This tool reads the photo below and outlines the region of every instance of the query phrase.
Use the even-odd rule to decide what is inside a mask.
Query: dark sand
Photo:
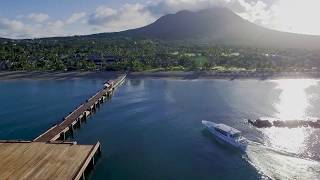
[[[290,78],[288,79],[305,78],[320,78],[320,73],[296,73],[298,72],[284,73],[271,74],[261,73],[226,73],[204,72],[183,72],[169,71],[167,72],[134,72],[128,74],[130,78],[163,78],[186,79],[228,79],[232,80],[239,79],[261,79],[259,80],[271,79]],[[124,73],[122,72],[94,71],[88,72],[81,71],[63,72],[44,72],[36,71],[32,72],[24,71],[0,71],[0,80],[9,80],[26,79],[49,80],[59,80],[78,79],[82,78],[95,79],[93,78],[102,79],[108,79],[113,78]]]
[[[179,72],[171,71],[173,72],[167,71],[169,72],[137,72],[131,73],[128,75],[132,78],[165,78],[186,79],[227,79],[231,80],[242,79],[256,79],[260,80],[273,79],[297,79],[308,78],[306,79],[315,78],[320,78],[320,73],[313,73],[315,72],[310,73],[290,72],[286,72],[273,74],[267,73],[245,73],[239,72],[227,73],[207,72],[201,71],[203,72]]]
[[[5,72],[0,72],[0,80],[11,80],[24,79],[29,80],[27,79],[46,80],[60,80],[77,79],[84,78],[95,79],[93,78],[102,79],[109,79],[115,77],[121,73],[113,72],[100,72],[96,71],[88,72],[82,72],[78,71],[70,72],[40,72],[36,71],[32,72],[22,71],[3,71]]]

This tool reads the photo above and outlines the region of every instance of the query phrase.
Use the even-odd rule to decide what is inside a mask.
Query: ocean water
[[[70,112],[101,88],[102,80],[96,79],[94,80],[75,80],[61,81],[63,80],[56,81],[34,80],[16,80],[0,81],[0,139],[14,139],[31,140],[47,130],[51,126],[60,121]]]
[[[261,117],[279,118],[284,120],[299,119],[308,119],[320,117],[320,80],[300,79],[268,80],[264,81],[256,80],[181,80],[140,78],[142,79],[128,79],[116,92],[111,100],[102,106],[96,114],[88,120],[87,124],[77,131],[72,140],[76,140],[80,144],[93,144],[99,141],[102,145],[102,154],[89,178],[93,180],[98,179],[130,180],[153,179],[179,180],[210,179],[224,180],[241,179],[320,179],[320,130],[308,128],[289,129],[285,128],[256,129],[247,123],[246,118],[255,119]],[[68,81],[1,81],[0,88],[0,139],[31,139],[51,126],[57,119],[61,118],[78,104],[82,102],[100,88],[103,80],[86,80]],[[224,123],[241,130],[250,143],[246,151],[242,152],[215,138],[201,125],[201,120],[206,120]]]

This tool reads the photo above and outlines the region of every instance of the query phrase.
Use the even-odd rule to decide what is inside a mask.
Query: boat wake
[[[300,158],[297,154],[289,152],[284,151],[266,146],[260,143],[249,141],[244,158],[262,174],[262,179],[305,179],[320,179],[320,162],[308,159]]]

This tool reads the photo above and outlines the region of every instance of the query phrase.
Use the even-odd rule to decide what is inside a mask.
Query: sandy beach
[[[257,79],[261,80],[272,79],[295,79],[312,78],[317,79],[315,78],[320,78],[320,73],[311,72],[307,73],[295,72],[270,73],[251,73],[237,72],[227,73],[207,72],[203,71],[197,72],[184,72],[168,71],[166,72],[134,72],[129,74],[131,78],[165,78],[186,79],[227,79],[231,80],[242,79]]]
[[[108,79],[111,77],[115,77],[119,74],[121,74],[122,73],[112,72],[105,72],[99,71],[85,72],[78,71],[68,72],[44,72],[36,71],[32,72],[24,71],[3,71],[5,72],[0,72],[0,80],[13,80],[22,79],[29,80],[27,79],[46,80],[62,80],[86,78],[93,79],[95,78],[100,79]]]
[[[163,78],[186,79],[228,79],[232,80],[239,79],[258,79],[262,80],[269,79],[274,79],[287,78],[291,79],[308,78],[320,78],[320,73],[314,72],[313,73],[287,72],[273,74],[267,73],[228,73],[206,72],[188,72],[168,71],[166,72],[132,72],[128,74],[130,78]],[[95,79],[107,79],[111,77],[115,77],[124,72],[99,71],[83,72],[85,71],[60,72],[44,72],[36,71],[32,72],[26,71],[4,71],[0,73],[0,80],[34,79],[39,80],[63,80],[84,78]]]

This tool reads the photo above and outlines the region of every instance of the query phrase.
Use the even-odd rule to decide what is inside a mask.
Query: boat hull
[[[221,140],[237,148],[243,149],[242,150],[246,148],[247,144],[247,142],[246,141],[242,143],[236,141],[221,134],[214,129],[214,127],[216,124],[212,122],[207,121],[203,121],[202,123],[206,128],[207,130],[208,128],[208,131],[220,140]]]

